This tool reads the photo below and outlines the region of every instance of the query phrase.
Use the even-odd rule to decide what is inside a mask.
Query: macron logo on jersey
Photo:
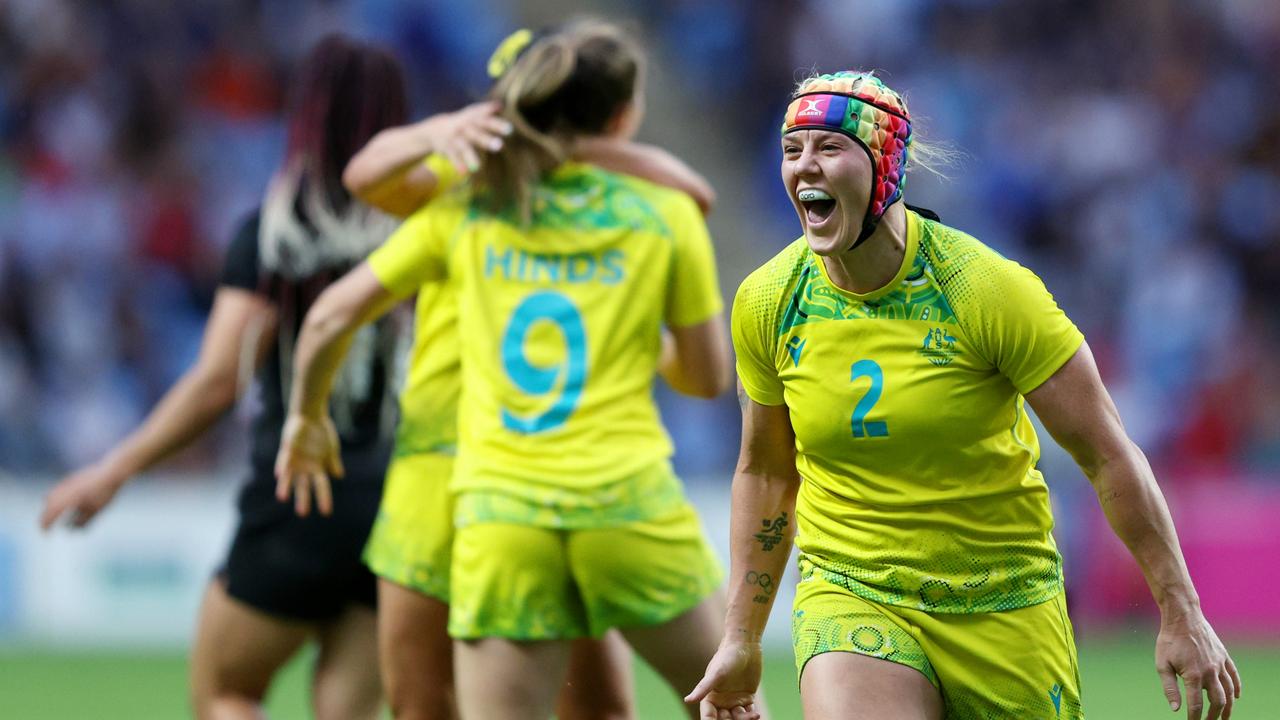
[[[1049,688],[1049,699],[1053,701],[1053,711],[1058,717],[1062,717],[1062,686],[1054,682],[1053,687]]]
[[[801,354],[807,341],[794,335],[787,343],[787,351],[793,361],[793,366],[798,366]]]

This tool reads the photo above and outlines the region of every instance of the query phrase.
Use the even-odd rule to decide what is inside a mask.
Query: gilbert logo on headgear
[[[822,116],[826,114],[826,109],[823,105],[824,101],[829,104],[830,97],[818,97],[816,98],[802,98],[804,105],[797,113],[797,117],[814,116]]]

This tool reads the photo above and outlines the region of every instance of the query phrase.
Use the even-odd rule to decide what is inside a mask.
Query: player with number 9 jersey
[[[651,394],[654,377],[660,375],[678,392],[710,398],[728,388],[731,372],[711,241],[695,200],[676,190],[566,159],[591,142],[632,138],[642,113],[642,57],[624,31],[607,23],[583,20],[535,33],[517,33],[499,60],[490,99],[512,132],[479,162],[466,185],[435,199],[412,215],[392,237],[318,304],[300,338],[288,435],[277,460],[283,497],[293,488],[327,498],[326,424],[321,400],[351,329],[422,287],[449,283],[457,303],[457,347],[461,360],[457,461],[452,478],[455,536],[449,576],[449,633],[455,640],[456,688],[464,717],[548,717],[571,641],[618,629],[675,690],[686,691],[719,642],[721,571],[699,520],[670,464],[671,446]]]
[[[365,552],[365,562],[379,577],[379,631],[383,676],[389,703],[400,714],[407,712],[429,717],[452,715],[452,645],[447,633],[450,570],[454,535],[454,502],[448,487],[456,455],[458,399],[461,386],[455,288],[451,282],[429,283],[417,289],[414,342],[400,403],[401,411],[393,456],[377,518]],[[503,130],[494,105],[478,103],[452,113],[446,113],[378,135],[350,164],[345,178],[351,191],[388,212],[413,212],[467,181],[454,160],[438,153],[460,138],[468,138],[476,151],[489,146],[473,137],[479,126],[497,134]],[[562,688],[557,709],[559,715],[577,717],[627,715],[632,703],[630,653],[621,636],[613,633],[600,640],[583,639],[572,646],[568,681]],[[714,193],[700,176],[682,163],[655,147],[603,140],[579,144],[575,151],[581,161],[689,192],[702,209],[714,202]]]
[[[638,178],[563,159],[560,143],[582,137],[628,138],[639,120],[639,55],[617,27],[586,20],[543,32],[520,50],[491,90],[515,129],[501,151],[485,159],[469,184],[416,212],[369,260],[367,268],[388,293],[399,296],[431,283],[448,282],[456,289],[462,381],[458,421],[458,458],[451,484],[455,500],[449,631],[455,640],[461,706],[482,717],[543,716],[551,711],[527,700],[531,673],[548,692],[559,684],[554,662],[565,642],[620,629],[642,656],[682,693],[696,680],[695,668],[713,654],[718,638],[721,570],[696,514],[668,461],[673,449],[652,397],[653,378],[661,373],[677,390],[710,397],[726,387],[729,377],[722,302],[709,235],[697,203],[683,193]],[[518,655],[500,648],[521,643]]]
[[[661,350],[661,325],[691,326],[715,317],[722,308],[711,243],[699,210],[689,196],[639,179],[569,162],[556,170],[538,192],[536,222],[525,230],[511,219],[474,213],[466,193],[456,193],[418,211],[369,260],[370,268],[388,290],[400,295],[448,278],[457,285],[464,388],[460,416],[460,455],[453,485],[457,492],[505,496],[537,506],[554,497],[572,504],[572,493],[591,495],[670,457],[672,445],[661,424],[650,390]]]

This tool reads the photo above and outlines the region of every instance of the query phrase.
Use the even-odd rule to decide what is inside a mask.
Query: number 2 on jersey
[[[883,390],[883,373],[879,365],[873,361],[864,359],[853,363],[851,370],[851,382],[867,376],[871,381],[870,387],[855,406],[851,421],[852,434],[853,438],[884,437],[889,435],[886,422],[880,421],[867,421],[866,418],[880,398]]]
[[[524,393],[537,396],[551,395],[559,386],[559,394],[545,411],[529,416],[517,415],[507,408],[502,409],[503,424],[507,429],[524,434],[543,432],[564,424],[579,402],[587,374],[587,360],[584,324],[580,312],[570,300],[560,293],[552,291],[540,291],[530,295],[517,306],[510,319],[501,344],[503,368],[513,383]],[[567,355],[561,363],[547,367],[535,365],[525,352],[525,341],[533,326],[543,320],[553,323],[563,335]]]

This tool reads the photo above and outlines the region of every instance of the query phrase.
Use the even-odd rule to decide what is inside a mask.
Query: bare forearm
[[[388,190],[399,186],[408,172],[414,168],[433,150],[432,137],[429,132],[424,131],[422,122],[385,130],[378,134],[349,161],[343,175],[343,182],[351,192],[366,202],[378,206],[379,202],[384,200]]]
[[[731,527],[731,567],[728,587],[729,603],[725,623],[725,641],[759,642],[766,624],[792,547],[795,533],[795,506],[798,483],[794,477],[771,477],[752,474],[739,469],[733,481]]]
[[[728,342],[721,317],[717,315],[703,323],[691,326],[664,329],[662,340],[662,349],[657,368],[659,375],[674,389],[680,393],[696,397],[712,398],[726,391],[732,382],[732,364]]]
[[[168,391],[139,428],[122,441],[103,461],[113,473],[123,478],[142,472],[186,446],[203,433],[235,402],[234,381],[210,376],[194,370],[188,372]]]
[[[294,361],[294,374],[290,396],[290,412],[303,414],[309,417],[319,417],[327,414],[327,404],[333,381],[350,345],[358,326],[342,318],[316,314],[314,310],[308,315],[298,339]]]
[[[1166,503],[1145,457],[1131,442],[1126,450],[1089,473],[1101,505],[1113,530],[1126,545],[1140,566],[1153,595],[1163,614],[1179,614],[1198,606],[1198,600],[1186,566]]]
[[[387,292],[366,261],[324,290],[308,310],[298,337],[294,360],[294,375],[289,396],[290,414],[302,414],[312,418],[327,416],[327,404],[332,383],[356,331],[363,325],[377,319],[393,308],[403,297]]]
[[[724,383],[714,382],[705,377],[705,373],[692,374],[687,371],[677,350],[676,341],[669,331],[664,331],[662,339],[662,349],[657,369],[658,375],[674,390],[687,396],[710,398],[724,390]]]

